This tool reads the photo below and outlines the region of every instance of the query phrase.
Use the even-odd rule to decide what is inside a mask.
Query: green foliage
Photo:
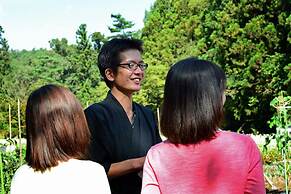
[[[286,190],[288,194],[288,176],[290,176],[290,172],[291,170],[289,166],[290,161],[287,160],[287,158],[290,158],[290,152],[289,148],[291,145],[290,131],[291,125],[291,117],[290,110],[291,97],[289,96],[284,96],[282,91],[280,95],[280,96],[274,98],[270,103],[270,105],[276,109],[277,111],[273,116],[270,121],[269,123],[271,127],[276,126],[276,133],[272,135],[272,138],[275,138],[277,150],[281,153],[281,156],[285,164],[281,164],[278,166],[282,166],[281,170],[282,174],[284,174]],[[268,141],[267,141],[265,146],[270,142]]]
[[[291,96],[284,96],[282,91],[280,96],[274,98],[270,103],[270,105],[276,109],[277,111],[271,119],[271,120],[269,123],[271,127],[275,126],[281,128],[286,128],[291,127],[291,117],[290,108],[291,100]]]
[[[99,51],[104,43],[108,40],[107,39],[104,35],[99,32],[95,32],[91,35],[91,39],[93,44],[93,48],[99,52]]]
[[[290,52],[291,48],[290,39],[290,12],[291,2],[277,0],[273,1],[263,0],[256,1],[210,0],[199,1],[195,0],[157,0],[147,15],[142,33],[145,47],[145,59],[150,65],[158,67],[162,71],[166,71],[173,63],[182,58],[190,56],[194,56],[212,61],[220,65],[226,73],[228,78],[227,89],[227,99],[225,107],[227,118],[227,129],[234,130],[239,128],[246,133],[250,133],[254,130],[270,133],[267,123],[274,112],[269,105],[270,101],[281,91],[287,91],[290,84]],[[158,87],[157,90],[147,90],[146,96],[154,96],[150,93],[162,93],[162,87]],[[159,79],[163,81],[165,73],[159,72]],[[159,101],[155,106],[161,106]]]
[[[79,27],[79,28],[76,33],[76,37],[77,49],[81,51],[89,49],[91,49],[91,45],[90,41],[88,37],[87,30],[86,31],[87,25],[85,24],[81,24]]]
[[[270,103],[271,106],[275,108],[277,112],[275,113],[269,122],[270,127],[276,126],[277,130],[275,134],[273,134],[273,135],[276,140],[278,150],[284,154],[288,154],[291,141],[290,133],[289,131],[291,127],[291,106],[290,108],[291,101],[291,97],[289,96],[283,96],[283,92],[282,91],[281,95],[273,99]]]
[[[96,50],[92,49],[92,44],[89,38],[85,24],[81,24],[79,28],[76,33],[77,41],[77,45],[75,51],[69,55],[65,58],[68,62],[68,63],[61,75],[61,79],[65,85],[71,89],[77,96],[84,106],[88,103],[91,103],[95,101],[96,92],[96,88],[99,84],[100,78],[96,63],[97,58],[97,54]],[[105,39],[102,39],[103,42]]]
[[[55,52],[59,54],[64,57],[68,56],[72,51],[72,46],[69,46],[68,43],[67,39],[63,38],[61,40],[59,39],[53,39],[49,41],[50,45],[50,48]]]
[[[266,149],[268,150],[263,151],[262,158],[263,156],[263,161],[265,165],[274,163],[282,161],[282,156],[280,152],[275,148],[269,147],[271,148]]]
[[[9,137],[9,113],[9,104],[10,102],[11,110],[11,137],[17,137],[18,135],[18,113],[17,101],[13,101],[12,100],[8,101],[4,101],[4,103],[1,103],[0,109],[1,107],[2,112],[0,112],[0,138],[5,138]],[[25,111],[24,103],[22,103],[20,108],[21,118],[21,128],[23,132],[24,130],[24,109]]]
[[[43,49],[38,50],[28,51],[15,51],[11,53],[12,57],[11,65],[13,69],[13,74],[9,78],[11,81],[7,83],[6,88],[9,88],[9,95],[14,99],[27,97],[29,93],[33,90],[46,83],[61,83],[60,79],[64,68],[68,62],[64,58],[52,51],[50,51]]]
[[[4,30],[0,24],[0,78],[3,79],[3,75],[4,76],[8,74],[10,70],[10,66],[9,61],[10,63],[9,54],[9,47],[8,42],[6,38],[4,38],[3,33],[4,35]]]
[[[134,25],[135,24],[131,21],[126,20],[121,14],[111,14],[111,18],[113,19],[113,25],[112,27],[108,26],[109,31],[115,35],[111,36],[109,37],[111,38],[129,38],[133,37],[134,32],[130,31],[130,30]]]
[[[8,193],[9,190],[10,192],[10,187],[13,176],[16,171],[22,164],[20,161],[20,150],[18,145],[14,142],[11,143],[11,141],[9,140],[10,143],[9,144],[3,145],[0,144],[0,148],[1,148],[0,152],[1,157],[0,158],[0,167],[2,167],[2,171],[3,170],[0,177],[1,182],[0,189],[1,193]],[[11,146],[14,145],[16,146],[16,149],[12,151],[3,151],[2,148],[4,148],[7,146]],[[22,152],[22,158],[26,157],[25,156],[25,149],[23,149]]]
[[[157,106],[156,105],[160,103],[162,101],[163,95],[164,79],[166,75],[167,69],[167,67],[165,66],[151,65],[146,71],[146,75],[145,80],[143,84],[143,86],[140,92],[134,96],[135,101],[149,106],[153,109],[151,110],[156,110]],[[154,90],[153,87],[153,82],[154,84]],[[163,77],[163,79],[160,78]]]
[[[12,132],[13,138],[17,133],[18,126],[17,105],[17,100],[20,99],[21,105],[21,126],[24,130],[24,114],[25,110],[26,100],[29,94],[35,89],[45,84],[52,83],[58,84],[62,84],[61,76],[68,61],[61,56],[52,51],[50,51],[43,49],[38,50],[28,51],[10,51],[11,63],[10,61],[11,69],[11,73],[3,77],[3,90],[6,92],[1,94],[6,96],[1,99],[0,108],[0,137],[7,137],[8,135],[9,124],[8,121],[8,108],[9,104],[11,105],[12,125]]]
[[[10,59],[9,48],[8,42],[6,38],[4,38],[4,30],[0,24],[0,102],[2,102],[6,97],[7,99],[7,92],[4,86],[5,84],[5,77],[8,76],[11,71]],[[0,112],[0,120],[2,116]]]

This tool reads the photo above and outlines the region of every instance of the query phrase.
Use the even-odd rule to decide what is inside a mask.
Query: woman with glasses
[[[148,151],[143,171],[143,175],[142,194],[195,194],[241,194],[245,193],[252,194],[265,194],[265,189],[262,164],[260,152],[256,144],[249,136],[221,130],[219,126],[223,118],[223,107],[225,100],[226,77],[222,69],[218,66],[208,61],[192,58],[188,58],[178,62],[172,66],[167,75],[165,84],[163,105],[161,115],[161,132],[169,139],[154,146]]]
[[[141,190],[141,181],[142,169],[147,151],[153,145],[161,141],[153,112],[150,109],[132,101],[133,92],[138,92],[141,88],[147,66],[142,59],[142,41],[131,39],[112,39],[102,47],[98,57],[98,66],[100,73],[109,89],[107,97],[101,102],[93,104],[85,110],[87,121],[93,137],[93,139],[90,147],[91,159],[103,165],[108,176],[112,194],[139,194]]]

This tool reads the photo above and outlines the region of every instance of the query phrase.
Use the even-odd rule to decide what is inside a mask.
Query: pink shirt
[[[167,141],[158,144],[152,147],[148,152],[144,166],[143,173],[142,194],[154,194],[158,193],[167,194],[239,194],[245,193],[260,194],[266,193],[265,189],[262,162],[260,152],[254,141],[248,136],[226,131],[219,131],[216,138],[210,141],[204,141],[196,145],[192,144],[188,145],[175,145]]]

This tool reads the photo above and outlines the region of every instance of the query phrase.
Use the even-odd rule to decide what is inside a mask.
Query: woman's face
[[[139,67],[131,69],[128,66],[129,63],[139,64],[144,63],[142,59],[141,54],[138,50],[134,49],[130,49],[120,53],[120,63],[117,69],[117,73],[112,73],[111,81],[113,81],[112,87],[114,87],[120,91],[131,94],[132,93],[140,90],[141,88],[141,84],[144,78],[144,70],[143,70]]]

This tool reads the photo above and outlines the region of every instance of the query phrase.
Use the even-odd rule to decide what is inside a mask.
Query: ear
[[[108,80],[110,81],[114,81],[115,80],[114,71],[113,73],[112,69],[108,68],[105,70],[105,75]]]
[[[223,104],[223,106],[226,100],[226,96],[224,91],[222,98]]]

